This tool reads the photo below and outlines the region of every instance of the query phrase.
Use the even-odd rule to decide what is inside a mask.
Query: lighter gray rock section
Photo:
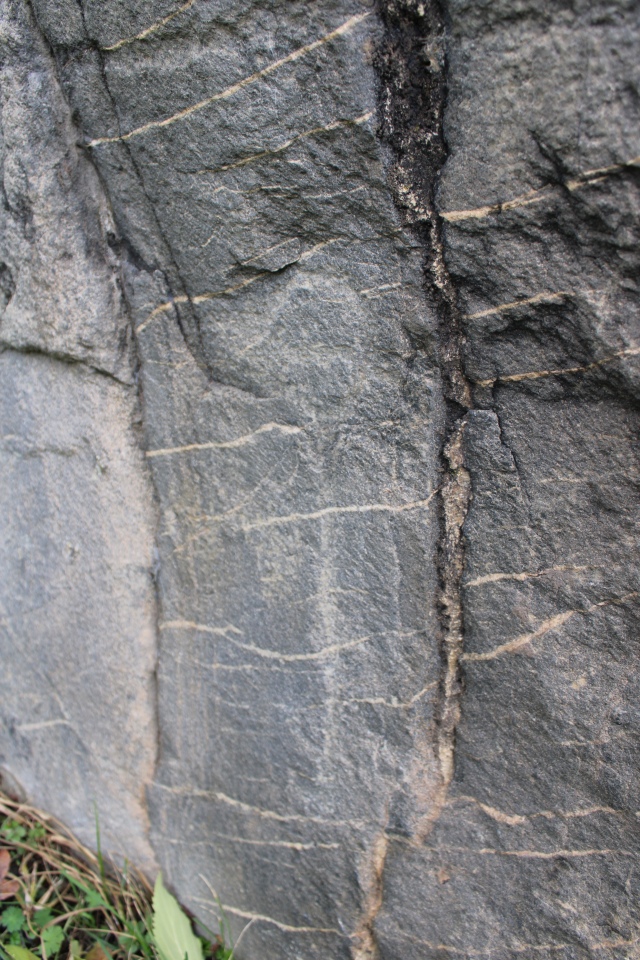
[[[95,844],[94,801],[101,820],[105,849],[136,859],[149,870],[155,861],[147,840],[143,784],[151,778],[155,756],[155,730],[153,672],[155,664],[154,598],[150,576],[153,519],[144,467],[131,428],[136,402],[118,384],[79,365],[71,366],[44,356],[26,356],[7,351],[0,356],[0,413],[3,429],[0,451],[0,506],[2,583],[0,594],[2,658],[0,760],[33,800],[73,825],[86,841]]]
[[[105,239],[114,229],[95,172],[77,149],[67,106],[55,79],[55,69],[24,4],[5,3],[0,10],[3,205],[0,211],[0,424],[0,768],[37,803],[74,826],[85,841],[95,842],[94,802],[101,818],[104,849],[131,858],[150,870],[156,860],[149,844],[144,785],[152,777],[156,753],[155,692],[155,598],[151,575],[155,526],[152,487],[135,432],[139,414],[129,346],[129,325],[120,296],[116,264]]]
[[[19,4],[6,3],[2,18],[2,168],[3,202],[0,214],[0,304],[1,308],[0,345],[23,351],[47,353],[62,359],[79,361],[131,383],[130,327],[121,302],[116,261],[105,240],[113,233],[113,223],[94,169],[76,148],[77,133],[71,125],[69,110],[56,80],[52,62],[30,34],[27,8]]]

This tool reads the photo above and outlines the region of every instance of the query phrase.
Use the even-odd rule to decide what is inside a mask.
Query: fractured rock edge
[[[425,292],[437,315],[439,328],[436,353],[443,382],[446,410],[445,427],[441,442],[441,479],[439,490],[440,535],[438,549],[441,673],[432,744],[440,780],[428,812],[416,812],[412,843],[421,844],[433,829],[446,803],[448,790],[454,776],[456,729],[460,716],[460,700],[463,690],[459,667],[465,638],[461,588],[464,566],[463,527],[472,497],[470,475],[465,466],[463,439],[467,413],[472,407],[472,391],[462,363],[463,336],[456,296],[444,259],[440,217],[435,202],[437,180],[448,155],[442,126],[447,94],[447,66],[444,15],[440,0],[378,0],[377,9],[386,29],[375,62],[380,81],[380,137],[390,150],[389,177],[394,199],[405,223],[413,230],[424,248]],[[358,930],[354,960],[375,960],[379,955],[375,925],[384,900],[384,870],[391,837],[385,828],[375,840],[372,851],[367,908]]]

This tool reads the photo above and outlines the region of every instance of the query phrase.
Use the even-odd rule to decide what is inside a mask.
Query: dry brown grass
[[[104,956],[122,960],[157,960],[157,953],[150,937],[148,921],[151,910],[152,890],[146,878],[129,865],[120,870],[86,847],[68,830],[54,818],[27,804],[17,802],[0,793],[0,850],[9,852],[1,855],[6,872],[4,880],[0,879],[0,944],[6,959],[17,953],[12,947],[26,948],[43,960],[50,960],[55,956],[104,960]]]

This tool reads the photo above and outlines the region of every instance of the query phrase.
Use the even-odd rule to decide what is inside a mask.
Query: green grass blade
[[[11,958],[11,960],[41,960],[32,952],[24,947],[16,945],[4,945],[3,949]]]

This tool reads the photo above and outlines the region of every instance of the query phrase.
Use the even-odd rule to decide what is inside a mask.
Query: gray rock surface
[[[422,847],[394,840],[385,867],[385,891],[377,928],[383,957],[423,958],[450,953],[466,956],[636,956],[638,948],[638,679],[637,670],[638,602],[637,536],[638,524],[638,214],[638,8],[632,4],[450,3],[448,7],[448,97],[444,128],[449,152],[437,190],[445,264],[457,298],[463,335],[463,369],[473,391],[473,408],[460,422],[472,496],[464,530],[462,693],[453,779],[440,817]]]
[[[637,530],[638,308],[638,8],[631,3],[433,2],[174,0],[3,0],[1,11],[4,202],[0,282],[5,308],[0,320],[3,498],[1,764],[26,790],[87,834],[95,797],[114,849],[162,866],[179,896],[210,923],[218,893],[236,935],[252,919],[239,953],[247,959],[638,956],[637,566],[633,556]]]
[[[2,153],[2,203],[0,210],[0,414],[0,762],[35,802],[64,816],[89,843],[95,841],[94,800],[98,803],[105,843],[153,869],[155,858],[147,837],[144,784],[152,775],[157,744],[155,702],[156,598],[151,574],[156,523],[152,485],[140,447],[139,404],[134,378],[130,325],[120,290],[118,263],[107,242],[115,227],[94,167],[76,146],[77,137],[48,51],[23,3],[4,5],[0,19],[0,62]]]

